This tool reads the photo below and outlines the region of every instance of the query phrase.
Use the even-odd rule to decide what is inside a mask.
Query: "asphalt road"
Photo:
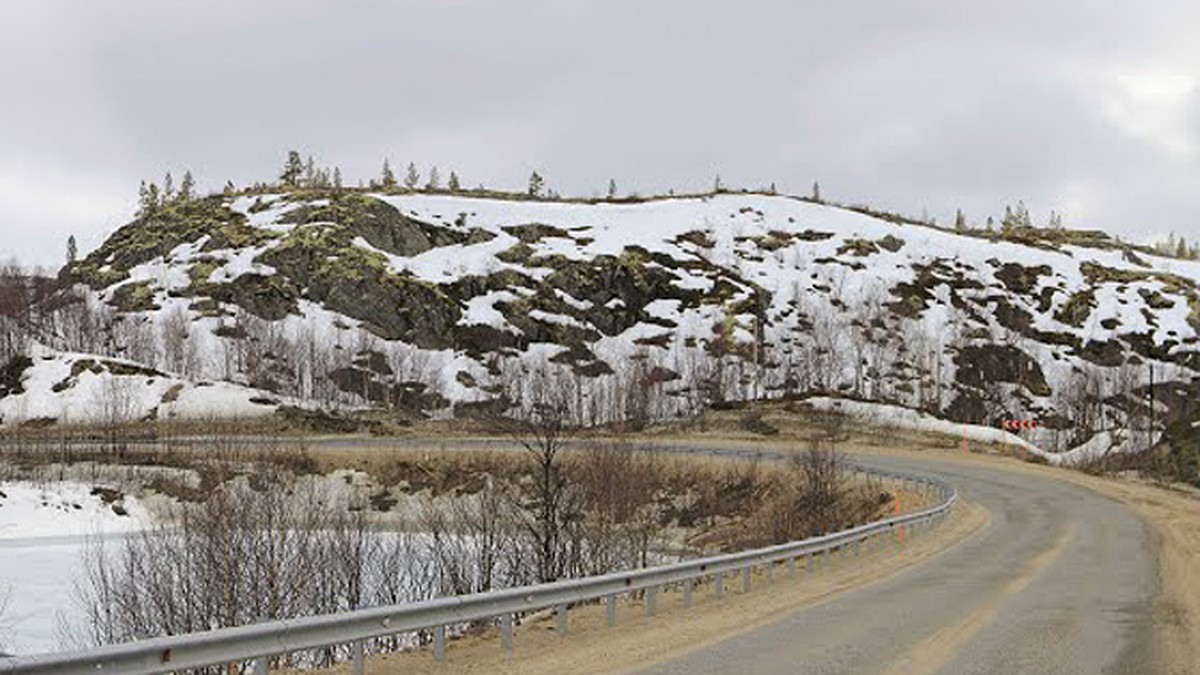
[[[941,475],[951,480],[963,496],[988,508],[992,522],[970,539],[898,575],[797,612],[767,626],[711,644],[644,671],[657,674],[752,673],[940,673],[957,675],[1018,673],[1145,674],[1164,672],[1155,649],[1152,606],[1157,587],[1157,565],[1149,529],[1132,511],[1114,501],[1074,485],[991,468],[881,457],[864,463]]]

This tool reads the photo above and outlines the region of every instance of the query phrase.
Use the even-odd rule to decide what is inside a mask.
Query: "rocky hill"
[[[1009,418],[1039,418],[1038,443],[1054,449],[1145,445],[1188,411],[1183,388],[1200,368],[1200,263],[1159,257],[1093,232],[1023,229],[1001,234],[952,232],[898,218],[782,196],[736,193],[621,201],[549,201],[464,194],[324,189],[216,195],[167,205],[124,226],[98,249],[63,272],[78,290],[58,299],[53,327],[35,338],[56,348],[121,356],[185,380],[223,380],[324,406],[377,406],[414,415],[447,415],[520,401],[546,382],[528,374],[554,371],[555,382],[571,389],[573,412],[581,422],[634,421],[693,414],[703,407],[752,398],[829,394],[912,407],[953,421],[994,424]]]

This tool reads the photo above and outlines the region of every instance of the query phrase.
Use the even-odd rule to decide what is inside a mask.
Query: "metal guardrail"
[[[799,560],[804,559],[807,570],[827,563],[831,555],[859,555],[862,546],[879,548],[908,534],[926,530],[943,520],[958,497],[955,489],[943,480],[852,465],[852,470],[912,484],[938,502],[934,507],[829,534],[766,548],[582,578],[406,604],[363,609],[336,614],[304,617],[181,635],[146,639],[75,652],[36,655],[0,660],[0,673],[161,673],[238,662],[253,662],[254,673],[266,673],[272,656],[337,645],[352,645],[354,672],[362,673],[364,640],[427,630],[434,631],[434,655],[440,660],[444,655],[447,626],[500,618],[503,649],[512,650],[514,615],[555,608],[559,633],[566,633],[569,605],[604,600],[609,625],[615,623],[616,596],[643,591],[646,613],[655,613],[657,594],[668,587],[682,586],[685,605],[690,605],[695,585],[712,579],[714,595],[723,595],[727,575],[740,572],[744,591],[750,591],[754,568],[767,567],[773,575],[776,564],[785,563],[788,575],[794,578]],[[720,453],[774,459],[782,455],[755,451],[728,451]]]

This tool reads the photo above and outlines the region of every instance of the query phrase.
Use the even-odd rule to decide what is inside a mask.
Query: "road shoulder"
[[[515,655],[507,658],[501,651],[498,636],[492,631],[455,640],[448,647],[445,663],[436,663],[428,651],[382,656],[368,660],[367,672],[448,673],[575,673],[626,672],[655,664],[768,624],[794,612],[820,604],[845,591],[879,583],[929,559],[980,532],[991,519],[985,507],[961,499],[944,525],[906,543],[900,551],[833,561],[829,568],[810,573],[800,570],[795,581],[788,579],[784,568],[778,568],[772,581],[763,572],[754,577],[754,590],[747,594],[739,593],[740,581],[728,580],[726,596],[719,599],[697,590],[693,607],[685,608],[678,592],[660,594],[656,617],[646,617],[641,602],[633,601],[619,604],[617,627],[606,627],[603,607],[595,605],[571,609],[569,635],[564,638],[555,633],[553,617],[545,616],[529,621],[517,630]]]

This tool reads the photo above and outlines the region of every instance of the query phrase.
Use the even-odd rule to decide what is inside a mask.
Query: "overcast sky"
[[[296,148],[356,180],[375,175],[382,160],[457,171],[465,184],[520,188],[534,167],[562,194],[602,193],[610,176],[624,190],[706,189],[718,171],[730,187],[778,185],[781,190],[804,193],[819,179],[825,197],[949,219],[958,206],[978,221],[1023,198],[1040,223],[1057,208],[1070,226],[1102,228],[1139,241],[1172,231],[1200,236],[1200,4],[1193,0],[1130,2],[1071,0],[877,0],[750,2],[571,0],[504,2],[498,0],[201,2],[6,0],[0,7],[0,257],[58,266],[69,232],[88,250],[131,216],[139,180],[190,168],[205,189],[274,178],[288,148]]]

